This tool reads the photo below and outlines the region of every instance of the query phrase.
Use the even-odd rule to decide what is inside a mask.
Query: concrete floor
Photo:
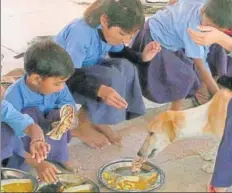
[[[77,0],[2,0],[1,15],[2,34],[1,37],[1,51],[4,55],[4,59],[2,63],[2,75],[17,67],[23,67],[23,61],[14,59],[13,56],[19,53],[24,49],[28,41],[38,35],[48,35],[55,34],[65,25],[73,19],[82,15],[85,5],[79,5]],[[166,184],[158,191],[191,192],[202,192],[206,191],[206,184],[211,176],[205,173],[201,169],[203,161],[196,153],[202,149],[207,149],[208,145],[212,143],[212,139],[190,139],[183,141],[179,141],[172,145],[151,161],[155,163],[165,171],[166,177]],[[93,150],[84,145],[77,139],[73,139],[70,145],[70,156],[76,167],[81,166],[80,174],[89,178],[100,185],[102,191],[108,191],[98,183],[96,176],[99,167],[113,159],[117,159],[121,157],[134,157],[140,147],[146,134],[146,127],[147,121],[151,120],[154,115],[159,112],[165,110],[165,108],[160,109],[154,108],[158,106],[157,104],[145,102],[150,109],[145,116],[137,119],[119,124],[115,128],[122,134],[123,138],[124,146],[120,148],[115,146],[107,147],[101,150]],[[91,2],[92,0],[84,1],[85,2]]]

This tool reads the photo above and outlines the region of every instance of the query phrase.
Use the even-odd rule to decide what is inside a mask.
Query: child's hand
[[[103,85],[102,84],[98,92],[98,96],[103,99],[105,103],[109,105],[118,109],[123,109],[127,108],[128,105],[126,101],[119,95],[117,91],[110,87]]]
[[[161,51],[161,47],[159,43],[155,42],[149,42],[151,43],[147,44],[143,51],[142,55],[142,59],[144,62],[148,62],[152,60],[156,55],[157,53]]]
[[[50,151],[50,145],[48,144],[43,140],[32,140],[30,144],[30,151],[33,159],[35,159],[37,163],[42,163],[40,162],[47,158],[47,155]]]
[[[188,29],[188,32],[190,36],[194,42],[200,45],[206,45],[206,46],[210,45],[214,43],[218,43],[220,41],[221,37],[221,36],[225,35],[224,33],[220,31],[215,28],[208,26],[199,26],[198,29],[200,31],[196,31],[192,29]]]
[[[45,142],[44,135],[42,129],[36,124],[31,124],[26,128],[25,132],[31,139],[30,147],[30,151],[32,155],[33,160],[34,159],[39,163],[45,159],[46,159],[48,152],[49,154],[50,149],[50,145]]]
[[[39,175],[40,180],[49,184],[56,183],[57,181],[56,173],[57,175],[57,173],[61,173],[61,171],[60,171],[52,164],[48,162],[44,161],[37,165],[36,169],[38,173],[38,177]]]

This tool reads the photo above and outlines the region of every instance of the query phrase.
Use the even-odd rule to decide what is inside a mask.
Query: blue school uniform
[[[32,117],[35,123],[40,125],[46,134],[48,128],[52,122],[59,120],[59,111],[54,109],[59,109],[65,104],[71,104],[75,109],[75,102],[66,85],[62,91],[47,95],[40,94],[33,91],[27,86],[26,82],[26,75],[25,75],[8,88],[5,94],[5,100],[6,100],[13,104],[15,108],[19,111]],[[68,161],[68,151],[67,144],[71,139],[71,135],[69,130],[62,136],[61,140],[57,141],[53,140],[46,136],[45,135],[46,142],[51,145],[51,150],[48,155],[48,159],[59,162],[64,162]],[[29,151],[30,138],[27,136],[23,137],[24,145],[26,151]]]
[[[101,29],[101,26],[92,29],[84,19],[76,19],[71,23],[66,26],[58,35],[53,38],[55,42],[65,49],[69,54],[74,62],[75,68],[88,67],[101,63],[102,59],[106,56],[108,52],[112,51],[113,52],[120,52],[124,47],[124,45],[119,45],[117,46],[111,45],[101,40],[99,36],[98,29]]]
[[[232,100],[231,100],[228,106],[227,115],[224,133],[223,137],[222,137],[217,156],[213,175],[211,183],[214,187],[228,187],[232,186]]]
[[[174,52],[184,49],[185,51],[185,55],[190,58],[200,58],[204,61],[206,66],[208,67],[206,60],[207,55],[209,51],[209,46],[200,46],[195,43],[191,38],[188,33],[187,29],[190,28],[197,30],[197,26],[201,25],[201,8],[203,7],[205,0],[193,0],[195,1],[187,0],[183,0],[171,6],[169,6],[164,10],[159,11],[150,18],[149,19],[149,26],[152,38],[156,41],[160,42],[163,47]]]
[[[105,58],[109,52],[119,52],[124,49],[124,45],[117,45],[115,46],[107,43],[101,35],[101,26],[94,28],[90,27],[88,23],[83,19],[76,19],[65,27],[59,34],[52,39],[67,51],[71,57],[74,63],[77,72],[72,76],[73,88],[68,84],[75,98],[77,103],[82,104],[87,110],[90,121],[96,124],[116,124],[125,120],[127,111],[139,115],[143,115],[145,112],[145,107],[143,102],[141,90],[136,67],[127,60],[123,59],[105,59]],[[97,93],[101,84],[109,86],[116,90],[128,103],[128,108],[124,110],[120,110],[110,106],[101,101],[97,96]]]
[[[34,124],[34,123],[33,119],[29,116],[25,114],[23,114],[14,108],[12,104],[5,100],[2,100],[1,105],[1,121],[6,123],[14,130],[15,136],[21,137],[24,136],[24,132],[27,127],[32,124]]]
[[[14,84],[9,87],[6,91],[5,96],[5,100],[9,101],[17,110],[21,112],[23,108],[33,107],[37,107],[41,112],[45,114],[52,110],[53,109],[58,109],[62,107],[62,106],[66,104],[71,104],[75,109],[75,102],[73,98],[66,85],[65,85],[64,89],[58,92],[47,95],[40,94],[33,91],[27,86],[25,81],[26,77],[26,75],[21,78]]]
[[[164,9],[157,12],[146,22],[142,30],[137,35],[133,43],[132,47],[135,51],[142,52],[148,43],[155,41],[159,42],[163,49],[156,55],[148,65],[140,65],[140,71],[147,75],[142,80],[144,83],[143,92],[144,96],[156,103],[167,103],[194,96],[200,86],[200,78],[192,59],[202,59],[205,66],[209,71],[209,67],[206,58],[209,50],[208,46],[200,46],[194,43],[190,37],[187,30],[188,28],[192,28],[196,30],[201,23],[201,8],[203,7],[205,0],[179,0],[175,5],[168,6]]]

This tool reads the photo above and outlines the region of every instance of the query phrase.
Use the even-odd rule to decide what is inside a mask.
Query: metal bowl
[[[35,176],[34,178],[34,176],[22,171],[16,169],[8,168],[1,168],[1,181],[13,179],[27,179],[31,180],[33,187],[33,192],[35,192],[37,190],[38,186],[38,182],[36,178]]]
[[[105,179],[104,180],[103,173],[106,172],[112,172],[116,173],[116,175],[124,176],[133,175],[132,173],[131,175],[131,170],[133,158],[123,158],[116,160],[104,165],[99,169],[98,174],[97,173],[98,178],[103,185],[109,189],[118,192],[146,192],[154,190],[159,188],[164,184],[165,180],[165,175],[163,171],[157,166],[149,162],[145,162],[142,167],[140,172],[139,175],[145,175],[153,172],[158,174],[158,177],[155,183],[149,186],[149,188],[145,190],[120,190],[109,185]]]
[[[77,187],[79,186],[88,184],[92,186],[92,192],[100,192],[100,190],[97,184],[96,184],[87,178],[79,176],[80,175],[70,174],[57,174],[58,182],[57,184],[44,184],[46,183],[41,184],[37,192],[45,193],[46,192],[60,192],[60,187],[62,186],[75,187],[73,186]],[[71,192],[70,190],[69,192]]]

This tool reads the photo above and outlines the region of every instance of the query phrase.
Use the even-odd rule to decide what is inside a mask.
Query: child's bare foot
[[[84,127],[79,127],[76,129],[71,130],[71,133],[73,137],[77,137],[78,138],[82,141],[84,142],[91,147],[97,149],[110,144],[110,142],[107,137],[106,137],[101,133],[99,132],[94,128],[90,125],[88,125]]]
[[[112,144],[114,144],[121,145],[122,143],[122,137],[108,125],[95,125],[96,129],[105,135],[109,140]]]
[[[78,113],[78,127],[72,130],[71,131],[72,136],[78,138],[87,144],[91,147],[97,149],[110,144],[110,142],[106,136],[105,136],[97,130],[93,126],[90,122],[87,115],[86,111],[82,108],[81,108]]]

